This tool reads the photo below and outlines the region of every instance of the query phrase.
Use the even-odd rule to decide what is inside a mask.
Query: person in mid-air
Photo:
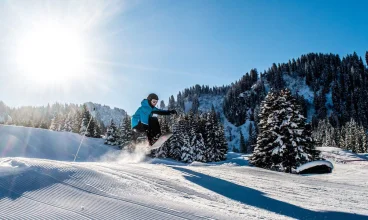
[[[161,135],[161,131],[157,116],[153,118],[153,114],[164,115],[177,114],[176,110],[165,110],[159,109],[155,107],[157,104],[159,99],[157,95],[153,93],[150,93],[147,98],[142,101],[140,106],[132,117],[131,122],[131,126],[134,132],[137,134],[139,132],[145,132],[150,146],[152,146],[158,139]],[[134,140],[138,137],[135,134]]]

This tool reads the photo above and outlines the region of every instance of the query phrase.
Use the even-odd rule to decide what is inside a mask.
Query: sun
[[[36,26],[27,32],[20,36],[17,42],[16,57],[16,64],[19,71],[27,80],[42,84],[61,84],[82,78],[85,73],[86,67],[86,58],[87,52],[86,43],[83,39],[82,34],[78,33],[78,31],[58,24],[44,24]]]

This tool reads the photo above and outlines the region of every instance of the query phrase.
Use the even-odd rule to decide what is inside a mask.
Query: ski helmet
[[[158,96],[156,94],[152,93],[148,95],[147,100],[151,101],[152,99],[159,100]]]

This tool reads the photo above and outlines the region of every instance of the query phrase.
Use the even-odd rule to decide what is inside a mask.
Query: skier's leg
[[[157,140],[161,135],[161,131],[158,119],[157,117],[150,117],[149,120],[149,129],[147,135],[148,141],[149,139],[149,144],[152,146]]]
[[[142,134],[147,133],[149,129],[148,125],[142,124],[144,123],[139,122],[139,124],[133,128],[133,138],[132,136],[133,142],[134,144],[138,144],[140,139],[141,139],[142,135]]]

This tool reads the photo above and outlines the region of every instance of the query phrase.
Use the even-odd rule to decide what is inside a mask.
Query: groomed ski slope
[[[76,162],[72,162],[81,137],[75,134],[38,129],[8,126],[0,126],[0,219],[368,219],[368,163],[365,155],[348,154],[338,149],[323,149],[335,167],[333,173],[324,175],[296,175],[274,172],[249,166],[247,160],[247,155],[229,153],[227,162],[205,164],[196,162],[189,165],[166,159],[152,159],[145,156],[144,147],[140,146],[135,154],[129,154],[111,147],[103,145],[103,141],[99,139],[87,138],[82,146],[81,155]],[[357,157],[359,161],[340,163],[345,154],[349,159]],[[338,160],[334,161],[334,155],[338,155]]]

